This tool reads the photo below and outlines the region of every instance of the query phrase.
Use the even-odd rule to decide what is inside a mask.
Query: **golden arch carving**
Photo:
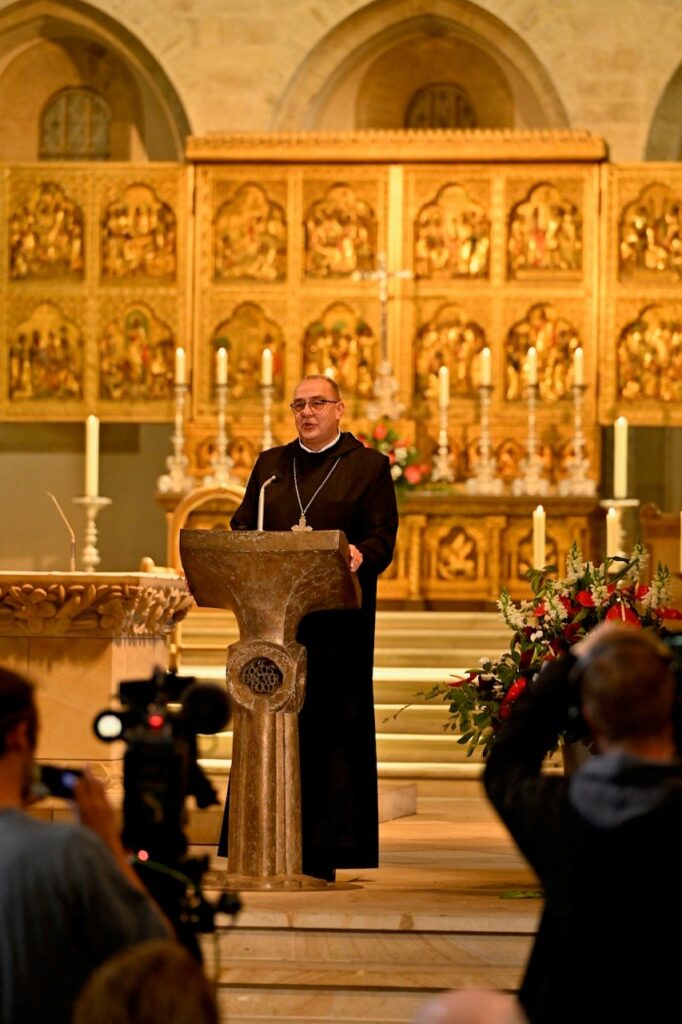
[[[440,189],[434,198],[420,209],[415,222],[414,265],[416,277],[427,279],[443,279],[489,276],[490,224],[487,212],[481,204],[474,201],[463,186],[452,183]]]
[[[533,345],[537,353],[539,395],[544,402],[553,402],[568,397],[573,384],[573,353],[581,344],[577,331],[568,320],[561,315],[555,306],[549,303],[539,303],[531,307],[524,318],[513,324],[507,336],[506,355],[507,383],[506,400],[515,400],[522,397],[524,386],[524,370],[528,349]]]
[[[287,225],[284,209],[270,198],[262,186],[253,182],[245,182],[217,210],[214,227],[214,277],[215,281],[247,279],[267,282],[286,280],[287,241]]]
[[[264,349],[269,348],[273,355],[273,381],[276,396],[281,399],[283,392],[283,371],[286,347],[283,331],[279,324],[267,315],[259,305],[253,302],[245,302],[238,305],[230,317],[219,324],[213,333],[210,344],[213,355],[221,346],[228,350],[228,393],[231,399],[254,398],[260,394],[262,355]],[[215,360],[211,361],[211,375],[215,368]]]
[[[64,315],[58,306],[52,303],[42,303],[36,307],[29,317],[18,325],[10,337],[10,356],[9,397],[14,401],[29,399],[81,399],[83,395],[83,381],[84,365],[83,350],[84,342],[80,327]]]

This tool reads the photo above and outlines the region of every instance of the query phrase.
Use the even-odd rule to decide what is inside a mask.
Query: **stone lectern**
[[[348,544],[341,531],[284,532],[183,530],[180,534],[180,554],[190,589],[198,605],[233,610],[240,630],[240,640],[227,650],[227,687],[233,706],[233,747],[230,785],[228,885],[238,889],[271,889],[322,886],[326,883],[302,875],[300,768],[299,764],[298,715],[304,700],[306,680],[306,649],[295,640],[300,619],[311,611],[360,607],[360,587],[350,570]]]

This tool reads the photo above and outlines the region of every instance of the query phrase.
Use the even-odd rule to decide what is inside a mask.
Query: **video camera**
[[[123,844],[136,855],[136,871],[175,927],[179,938],[200,958],[196,933],[213,931],[215,912],[236,914],[241,905],[235,894],[223,893],[216,904],[209,904],[203,895],[201,881],[208,867],[208,857],[186,857],[188,842],[184,830],[187,818],[185,803],[187,796],[193,796],[199,809],[218,803],[216,792],[197,762],[197,734],[215,734],[226,726],[230,718],[229,697],[224,689],[212,684],[197,683],[194,678],[156,670],[149,679],[122,682],[119,686],[120,711],[106,710],[99,713],[94,722],[94,732],[105,742],[123,741],[128,745],[124,756]]]

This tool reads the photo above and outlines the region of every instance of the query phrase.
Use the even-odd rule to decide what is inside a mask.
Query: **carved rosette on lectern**
[[[228,886],[240,889],[267,889],[323,886],[325,882],[302,875],[300,773],[297,717],[304,700],[306,680],[306,650],[295,640],[299,621],[311,611],[360,607],[360,590],[356,577],[350,572],[347,540],[341,531],[315,531],[303,533],[181,530],[180,553],[188,584],[198,605],[232,609],[238,622],[241,640],[227,649],[227,689],[233,704],[233,747],[230,785]]]

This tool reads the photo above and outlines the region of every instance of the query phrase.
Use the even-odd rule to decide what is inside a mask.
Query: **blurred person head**
[[[33,765],[38,729],[38,721],[33,684],[21,675],[5,668],[0,668],[0,801],[5,805],[19,806],[27,799],[32,781]]]
[[[72,1024],[219,1024],[219,1015],[214,991],[200,964],[184,946],[172,941],[155,940],[133,946],[114,956],[95,970],[76,1001]]]
[[[654,745],[673,741],[673,709],[675,701],[675,682],[669,649],[651,632],[617,624],[606,624],[592,631],[574,650],[578,658],[577,670],[584,716],[602,747]]]

